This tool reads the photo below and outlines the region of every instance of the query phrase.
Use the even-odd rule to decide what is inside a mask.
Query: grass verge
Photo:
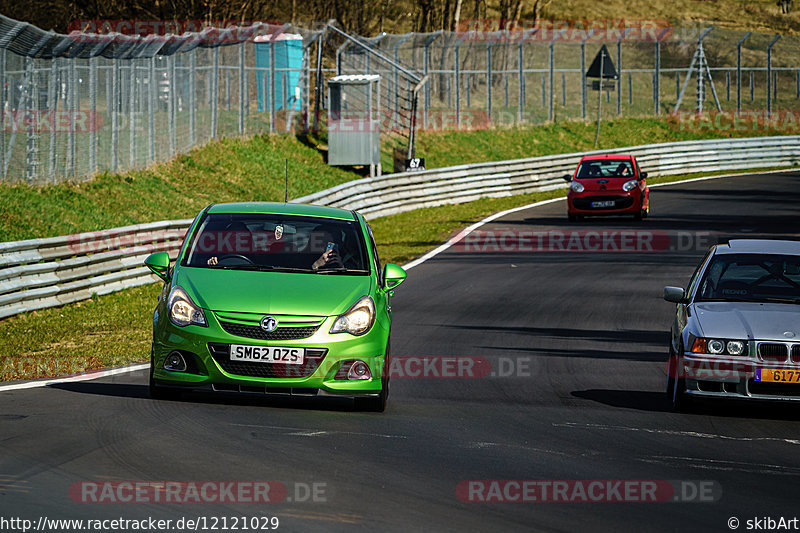
[[[282,201],[284,197],[284,164],[289,160],[289,197],[294,198],[361,177],[344,169],[328,166],[319,151],[308,140],[289,136],[265,136],[248,138],[227,138],[198,148],[169,162],[117,175],[103,174],[90,181],[37,188],[24,185],[0,185],[0,242],[100,230],[125,225],[169,219],[191,218],[206,204],[236,201]],[[485,161],[512,159],[593,149],[595,126],[591,123],[577,121],[553,123],[537,127],[514,127],[472,131],[420,132],[417,150],[431,168]],[[682,130],[674,121],[654,118],[626,118],[603,122],[599,148],[611,148],[648,143],[775,133],[704,128],[695,131]]]

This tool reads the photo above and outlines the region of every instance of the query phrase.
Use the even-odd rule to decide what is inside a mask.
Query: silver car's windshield
[[[706,269],[698,288],[695,301],[743,301],[800,303],[800,256],[755,254],[722,254],[714,257]]]
[[[351,221],[299,216],[237,213],[233,214],[209,214],[202,220],[191,241],[183,265],[204,268],[285,272],[310,272],[322,274],[365,274],[370,272],[363,235],[357,222]]]

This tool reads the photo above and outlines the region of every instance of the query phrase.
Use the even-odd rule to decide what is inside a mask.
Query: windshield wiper
[[[800,304],[800,299],[784,298],[767,297],[762,299],[761,300],[769,302],[779,303],[796,304]]]
[[[316,271],[317,273],[326,274],[339,274],[362,273],[366,273],[369,271],[362,269],[348,269],[345,267],[330,267],[326,268],[321,268]]]
[[[219,269],[234,270],[251,270],[255,271],[268,270],[272,270],[272,268],[267,266],[248,264],[243,265],[210,265],[209,268]]]

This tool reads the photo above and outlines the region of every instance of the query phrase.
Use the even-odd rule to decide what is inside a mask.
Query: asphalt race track
[[[414,268],[395,296],[392,356],[415,373],[407,358],[467,358],[484,371],[450,378],[394,376],[388,410],[383,415],[352,411],[349,401],[322,399],[273,399],[192,394],[175,403],[148,399],[145,372],[0,393],[0,515],[27,518],[148,518],[278,516],[281,531],[377,530],[412,531],[729,531],[729,519],[735,516],[746,531],[746,520],[800,516],[800,406],[707,404],[691,415],[668,412],[664,396],[668,332],[674,307],[661,299],[663,285],[685,285],[709,244],[735,236],[799,237],[800,172],[697,181],[652,189],[652,216],[640,224],[630,219],[595,219],[568,224],[563,201],[516,212],[483,227],[483,248],[457,246]],[[464,502],[456,487],[469,480],[647,480],[669,482],[687,502]],[[281,503],[82,503],[69,489],[80,481],[170,481],[274,480],[287,487],[287,497]],[[638,230],[632,250],[513,251],[490,240],[504,232],[548,232],[547,246],[567,245],[572,235]],[[309,486],[317,488],[317,497],[308,497]]]

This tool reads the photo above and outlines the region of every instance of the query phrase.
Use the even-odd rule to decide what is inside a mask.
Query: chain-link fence
[[[698,89],[705,110],[716,109],[715,92],[722,112],[800,109],[800,38],[784,36],[774,42],[774,35],[716,29],[659,27],[644,30],[632,26],[597,33],[566,28],[556,30],[544,26],[512,31],[439,32],[427,34],[381,35],[370,40],[371,44],[385,55],[415,68],[429,78],[419,108],[419,121],[423,128],[469,128],[520,123],[535,124],[556,120],[596,117],[599,96],[603,100],[602,117],[663,115],[673,112],[685,84],[681,110],[695,112],[698,108]],[[586,77],[589,66],[602,45],[606,46],[618,76],[614,83],[604,83],[601,95],[599,84]],[[386,84],[387,100],[409,88],[394,80],[396,73],[365,61],[352,60],[353,70],[380,74],[391,81]],[[697,84],[698,69],[692,70],[689,84],[686,79],[700,41],[703,45],[704,58],[710,68],[701,72],[703,83]],[[387,102],[389,116],[396,109]]]
[[[60,35],[0,16],[0,79],[2,111],[0,118],[0,181],[39,185],[89,177],[101,171],[115,172],[163,161],[217,137],[270,132],[305,131],[326,128],[326,79],[335,74],[380,74],[379,110],[385,145],[413,158],[415,129],[459,129],[596,117],[601,98],[604,119],[672,114],[683,92],[681,110],[693,112],[700,106],[725,112],[763,112],[800,109],[800,38],[705,28],[659,28],[653,31],[584,32],[536,27],[513,31],[381,35],[371,38],[352,37],[326,24],[315,30],[259,23],[244,27],[162,36],[97,35],[78,33]],[[592,84],[586,73],[601,45],[605,45],[618,76],[614,83]],[[708,65],[708,69],[688,70],[694,59],[696,66]],[[696,56],[702,41],[702,61]]]
[[[212,29],[180,36],[139,36],[83,34],[58,35],[0,16],[0,81],[3,113],[0,117],[0,177],[4,181],[21,181],[37,185],[87,177],[102,171],[116,172],[168,159],[217,137],[304,128],[308,126],[312,69],[310,48],[318,41],[321,33],[294,27],[262,24],[225,30]]]

